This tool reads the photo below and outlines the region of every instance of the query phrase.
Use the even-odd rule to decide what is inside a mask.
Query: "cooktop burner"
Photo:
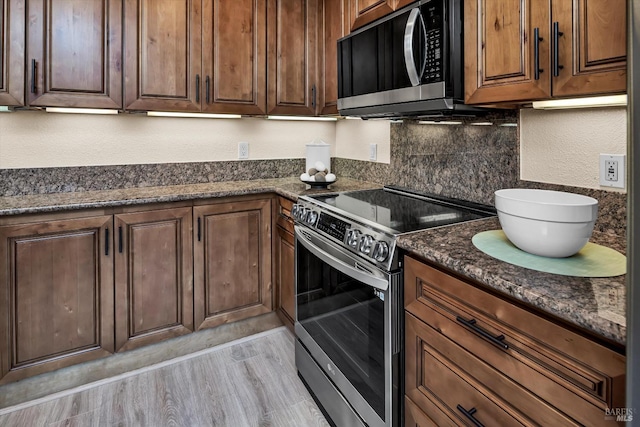
[[[413,193],[401,192],[393,187],[387,187],[383,189],[365,190],[326,195],[310,196],[314,199],[338,210],[372,222],[388,229],[394,234],[398,234],[421,230],[486,217],[494,213],[488,207],[457,200],[438,198],[434,196],[424,196]]]
[[[387,271],[391,271],[398,267],[398,257],[396,247],[396,238],[401,234],[483,218],[495,215],[495,211],[492,207],[444,197],[413,192],[396,187],[385,187],[380,189],[344,192],[300,197],[292,212],[298,227],[313,230],[329,239],[335,245],[340,246]]]

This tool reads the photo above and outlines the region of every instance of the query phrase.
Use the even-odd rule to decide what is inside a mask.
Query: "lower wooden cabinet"
[[[89,217],[18,223],[0,226],[0,384],[18,380],[45,372],[109,355],[114,351],[114,301],[112,225],[112,215],[99,215]]]
[[[277,228],[275,236],[275,275],[277,295],[277,312],[283,323],[293,331],[293,327],[295,320],[295,290],[294,227],[294,223],[291,215],[291,211],[293,204],[291,200],[279,197],[277,212]]]
[[[100,210],[4,217],[0,217],[0,385],[43,373],[154,343],[202,329],[273,311],[272,280],[272,194],[217,199],[195,203],[191,201]],[[287,238],[292,251],[283,254],[283,262],[293,267],[292,234]],[[287,310],[293,311],[293,287],[288,294],[283,296]],[[283,269],[283,280],[292,283],[292,273]]]
[[[115,253],[115,283],[116,301],[115,334],[117,351],[128,350],[176,336],[193,332],[193,271],[192,240],[192,207],[176,208],[119,214],[115,215],[116,244]]]
[[[430,425],[426,420],[433,420],[436,425],[474,425],[474,420],[484,425],[616,425],[616,421],[605,418],[607,408],[624,408],[625,357],[618,351],[563,324],[473,284],[412,258],[405,258],[405,382],[407,425]]]
[[[193,207],[194,223],[194,311],[195,329],[197,330],[247,318],[272,311],[271,226],[271,198],[258,198],[248,201],[246,197],[237,199],[223,199],[218,203],[199,205]]]

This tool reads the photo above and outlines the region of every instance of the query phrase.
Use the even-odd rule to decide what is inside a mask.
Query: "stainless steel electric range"
[[[292,212],[295,219],[296,333],[296,365],[300,376],[331,422],[338,426],[397,426],[401,422],[403,325],[402,272],[396,241],[400,234],[493,216],[495,212],[491,207],[429,195],[421,194],[394,187],[357,191],[300,197]]]

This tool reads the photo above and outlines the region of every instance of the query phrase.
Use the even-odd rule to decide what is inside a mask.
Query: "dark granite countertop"
[[[474,279],[482,284],[513,297],[587,330],[621,344],[626,344],[626,292],[625,275],[607,278],[588,278],[572,277],[541,272],[513,265],[493,258],[477,249],[472,242],[472,236],[483,231],[501,229],[498,218],[491,218],[432,229],[401,236],[397,245],[412,254],[441,265],[461,275]],[[626,241],[624,237],[594,231],[590,241],[617,250],[625,255],[626,249]]]
[[[0,216],[61,211],[134,205],[152,203],[171,202],[273,192],[296,201],[299,195],[330,191],[344,191],[375,188],[380,188],[382,185],[346,178],[341,178],[335,183],[330,185],[328,190],[322,189],[311,189],[297,178],[292,177],[260,180],[232,181],[183,185],[133,188],[112,190],[73,192],[5,197],[0,197]]]
[[[579,278],[549,274],[523,268],[500,261],[485,254],[474,247],[470,239],[478,232],[500,228],[497,217],[402,235],[398,241],[398,246],[409,252],[454,271],[590,331],[622,344],[626,343],[626,295],[625,276],[609,278]],[[345,178],[341,178],[327,190],[311,189],[296,178],[292,177],[261,180],[233,181],[185,185],[134,188],[113,190],[75,192],[8,197],[0,197],[0,216],[137,205],[151,203],[170,202],[264,193],[275,193],[296,201],[299,195],[330,191],[347,191],[382,187],[378,184]],[[625,238],[594,231],[591,241],[625,253]]]

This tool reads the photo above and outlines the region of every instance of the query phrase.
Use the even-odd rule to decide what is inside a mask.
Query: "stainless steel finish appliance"
[[[464,105],[463,6],[462,0],[421,0],[351,33],[338,41],[338,109],[342,115],[369,117],[429,117],[459,114],[477,114],[488,110]]]
[[[371,426],[398,426],[401,420],[403,311],[402,298],[402,270],[395,241],[400,234],[432,227],[481,218],[495,214],[490,208],[473,204],[460,205],[458,201],[426,197],[400,189],[388,187],[384,189],[358,191],[301,197],[292,212],[295,219],[296,307],[296,363],[299,374],[330,419],[338,426],[366,425]]]

